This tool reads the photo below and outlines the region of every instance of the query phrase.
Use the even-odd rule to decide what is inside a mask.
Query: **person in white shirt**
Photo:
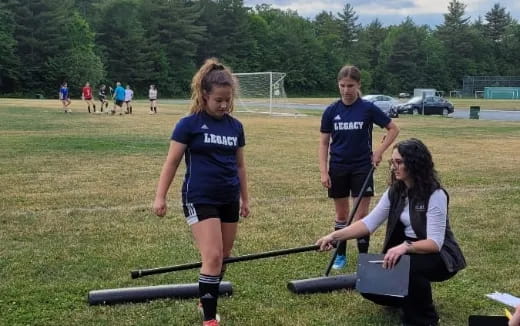
[[[372,233],[387,220],[387,227],[383,250],[383,268],[392,268],[402,255],[408,254],[410,258],[410,265],[408,294],[405,298],[362,293],[364,297],[378,304],[399,307],[403,310],[403,325],[428,326],[438,325],[439,317],[433,304],[431,282],[438,282],[448,280],[467,265],[450,227],[448,209],[449,195],[442,187],[436,172],[430,151],[420,140],[413,138],[397,143],[394,147],[390,164],[390,185],[374,209],[364,218],[343,229],[335,231],[321,238],[317,242],[321,250],[330,250],[333,243],[339,240],[355,239]]]
[[[134,93],[130,86],[131,85],[127,85],[125,91],[125,103],[126,107],[125,114],[132,114],[132,107],[131,102],[133,98]]]
[[[149,93],[150,107],[150,114],[157,114],[157,89],[154,84],[150,85]]]

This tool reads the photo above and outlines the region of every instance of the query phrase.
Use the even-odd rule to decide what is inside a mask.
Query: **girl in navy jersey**
[[[223,259],[230,255],[237,231],[237,225],[240,215],[244,217],[248,216],[249,210],[245,163],[243,149],[245,142],[244,132],[242,124],[229,114],[233,111],[233,99],[236,89],[236,83],[230,71],[215,59],[208,59],[191,80],[192,98],[189,115],[181,119],[174,128],[169,151],[161,173],[153,206],[154,213],[163,217],[167,211],[166,195],[182,157],[185,156],[186,172],[182,189],[183,210],[201,255],[202,265],[199,278],[199,287],[200,303],[204,316],[203,326],[219,326],[216,309],[220,283],[224,272]]]
[[[360,194],[361,187],[370,170],[371,165],[377,166],[382,159],[383,154],[396,138],[399,132],[399,127],[376,106],[360,98],[361,74],[357,67],[346,65],[339,72],[337,78],[341,99],[330,105],[323,114],[320,129],[321,133],[319,148],[319,165],[322,185],[328,189],[328,197],[334,199],[335,211],[335,230],[345,228],[349,214],[349,196],[354,200],[359,196],[363,197],[354,218],[358,220],[367,215],[371,197],[375,194],[373,180],[371,176],[365,193]],[[372,135],[373,123],[388,130],[377,150],[372,151]],[[338,244],[338,254],[332,268],[341,269],[346,265],[346,243],[343,241]],[[358,239],[358,251],[365,254],[368,250],[369,236]]]

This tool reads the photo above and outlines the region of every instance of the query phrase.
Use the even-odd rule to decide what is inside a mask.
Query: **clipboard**
[[[399,297],[404,297],[408,295],[410,261],[410,257],[406,255],[401,256],[399,262],[391,269],[384,269],[381,264],[385,254],[360,254],[358,259],[356,289],[361,293],[366,293]]]
[[[468,325],[471,326],[507,326],[508,324],[508,318],[504,316],[493,316],[475,315],[471,315],[468,319]]]

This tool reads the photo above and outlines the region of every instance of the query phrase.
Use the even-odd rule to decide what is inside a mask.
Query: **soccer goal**
[[[287,97],[284,86],[285,73],[277,72],[251,72],[249,73],[236,73],[232,74],[238,79],[238,85],[237,112],[259,113],[280,116],[292,116],[305,115],[299,113],[296,109],[288,103]]]

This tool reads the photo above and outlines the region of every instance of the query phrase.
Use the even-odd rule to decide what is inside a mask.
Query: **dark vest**
[[[406,197],[398,194],[390,188],[388,195],[391,204],[387,224],[386,235],[382,253],[386,253],[389,249],[402,243],[405,239],[404,226],[400,221],[400,216],[406,204]],[[462,252],[455,239],[450,227],[448,214],[446,222],[446,227],[444,243],[440,251],[441,258],[445,264],[448,272],[455,272],[463,269],[466,265],[465,259]],[[420,202],[414,199],[410,199],[409,206],[409,211],[411,226],[417,236],[418,240],[422,240],[426,239],[426,234],[427,222],[426,213],[428,209],[428,201],[424,202]],[[449,194],[442,188],[448,199],[448,207],[449,205]]]

